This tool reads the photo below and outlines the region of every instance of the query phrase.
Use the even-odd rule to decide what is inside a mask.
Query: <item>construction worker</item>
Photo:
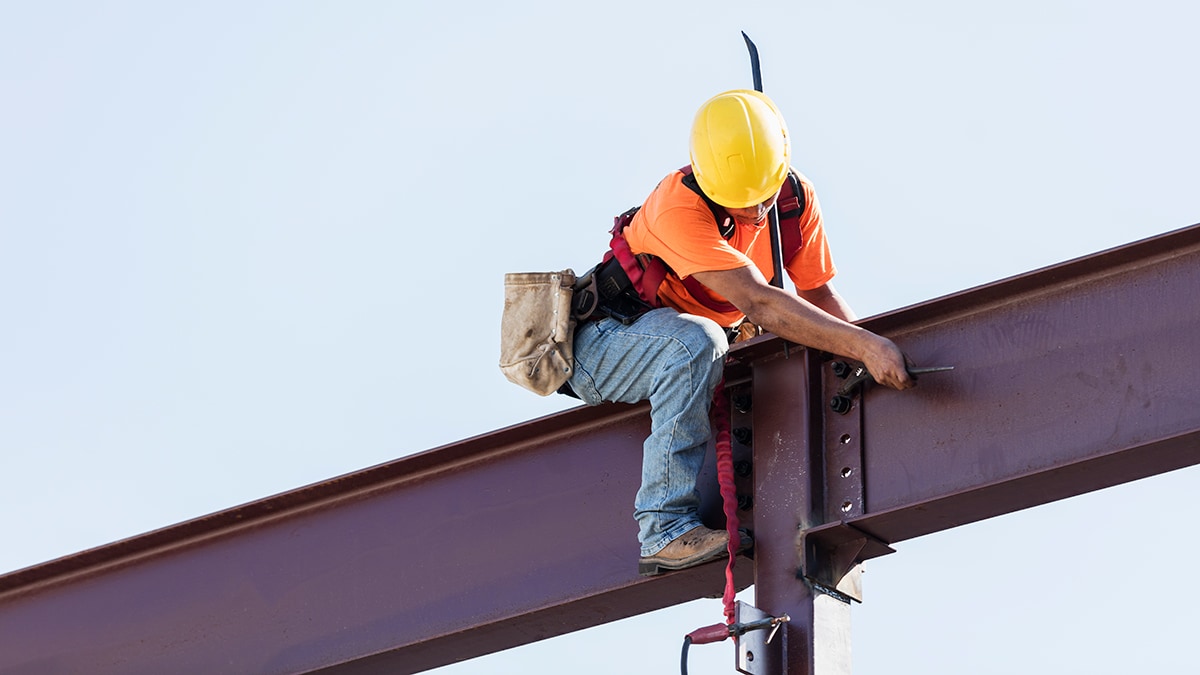
[[[660,308],[648,309],[631,321],[628,311],[594,314],[577,327],[574,343],[575,370],[568,382],[569,390],[586,403],[651,401],[651,433],[644,443],[642,481],[634,502],[641,548],[639,570],[644,575],[685,568],[724,556],[728,533],[703,527],[698,516],[699,496],[695,485],[710,439],[709,404],[722,375],[730,329],[747,320],[787,340],[863,362],[879,383],[899,390],[913,386],[902,353],[891,341],[849,323],[856,316],[830,284],[835,271],[824,233],[821,212],[810,183],[797,173],[790,179],[790,143],[785,121],[772,101],[757,91],[736,90],[719,94],[703,104],[695,117],[690,140],[691,169],[672,172],[657,185],[622,233],[632,255],[661,258],[669,270],[656,292]],[[784,263],[798,291],[794,293],[768,284],[773,265],[767,216],[788,180],[801,189],[805,208],[780,224],[799,230],[800,249]]]

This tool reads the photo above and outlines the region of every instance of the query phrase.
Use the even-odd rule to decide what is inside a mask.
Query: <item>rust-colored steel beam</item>
[[[753,372],[756,566],[756,605],[770,615],[789,614],[787,667],[755,672],[830,675],[850,672],[849,600],[861,599],[857,563],[892,551],[888,544],[1067,497],[1200,463],[1200,348],[1200,225],[867,320],[865,326],[894,338],[918,366],[954,365],[954,371],[923,376],[917,389],[901,392],[869,387],[848,397],[849,409],[830,405],[843,384],[827,355],[783,352],[777,340],[765,340],[737,352],[738,359]]]
[[[415,672],[721,592],[724,568],[718,564],[651,579],[638,578],[636,529],[631,506],[640,478],[642,440],[649,429],[645,406],[616,406],[568,411],[0,577],[0,672],[7,673],[382,673]],[[742,564],[741,587],[749,585],[751,567]],[[716,501],[715,484],[706,499]]]
[[[0,672],[115,672],[376,673],[424,669],[715,593],[721,584],[720,564],[646,580],[636,577],[635,527],[629,515],[640,472],[641,440],[647,432],[646,408],[615,406],[569,411],[0,577]],[[919,365],[955,365],[953,373],[931,375],[910,393],[870,389],[841,415],[825,404],[838,384],[826,359],[766,338],[736,349],[730,384],[754,392],[746,444],[753,447],[758,605],[770,613],[789,613],[787,671],[793,675],[848,669],[849,642],[843,598],[856,595],[854,563],[889,551],[889,543],[1200,462],[1200,398],[1190,376],[1200,365],[1191,337],[1200,330],[1200,227],[1195,227],[869,320],[868,327],[894,337]]]
[[[829,467],[825,512],[882,542],[894,542],[1200,463],[1200,352],[1194,340],[1200,333],[1200,226],[1195,226],[869,320],[865,326],[892,336],[919,365],[954,365],[955,371],[924,376],[913,392],[896,393],[871,387],[846,416],[824,407],[824,415],[834,429],[848,417],[860,416],[861,438],[839,431],[824,439],[829,455],[841,447],[861,443],[861,468],[840,479],[849,462]],[[842,482],[860,491],[844,491]],[[825,373],[825,383],[839,382]]]
[[[812,673],[833,675],[850,674],[850,606],[797,578],[800,564],[797,542],[801,532],[826,521],[822,507],[824,491],[822,468],[820,394],[810,373],[818,367],[814,355],[799,350],[788,355],[760,358],[754,362],[753,393],[753,415],[756,440],[754,451],[755,477],[755,585],[756,607],[771,616],[790,616],[790,620],[782,630],[786,632],[786,655],[772,654],[768,669],[751,671],[765,675]],[[760,433],[763,428],[772,430],[768,436]]]

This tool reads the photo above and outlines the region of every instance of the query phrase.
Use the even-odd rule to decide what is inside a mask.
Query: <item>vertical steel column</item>
[[[824,475],[820,362],[808,351],[792,347],[790,354],[781,353],[775,358],[763,358],[753,364],[754,418],[755,530],[756,538],[755,567],[756,607],[773,616],[789,615],[786,664],[779,675],[850,675],[850,605],[827,595],[815,592],[801,574],[801,532],[824,521]]]

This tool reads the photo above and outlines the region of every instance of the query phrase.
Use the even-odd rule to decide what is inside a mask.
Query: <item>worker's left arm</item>
[[[856,320],[857,316],[847,303],[833,287],[831,283],[826,283],[809,290],[798,290],[797,293],[800,297],[829,314],[848,322]]]

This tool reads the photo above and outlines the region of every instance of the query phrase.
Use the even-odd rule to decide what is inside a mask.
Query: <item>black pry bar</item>
[[[751,61],[754,91],[763,92],[759,55],[756,46],[743,30],[742,34],[748,49]]]
[[[775,204],[769,212],[769,221],[773,269],[773,277],[770,284],[778,288],[784,288],[783,265],[781,244],[780,223],[778,204]],[[763,92],[760,60],[757,47],[744,31],[741,31],[749,52],[751,63],[753,81],[755,91]]]

